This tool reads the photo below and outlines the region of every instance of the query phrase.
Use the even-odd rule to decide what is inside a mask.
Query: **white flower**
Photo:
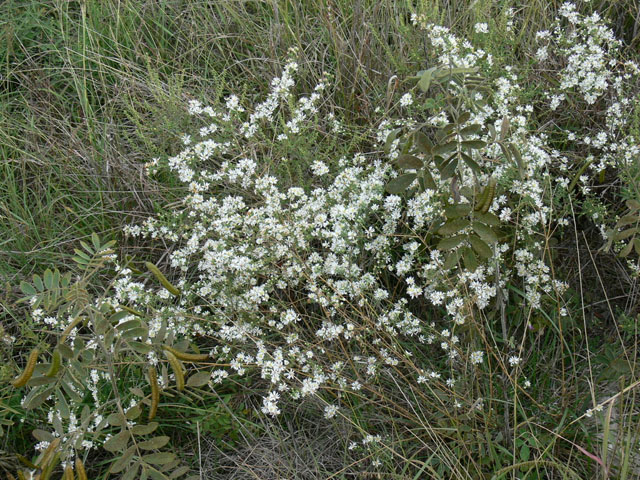
[[[311,167],[312,173],[316,176],[321,176],[325,175],[329,173],[329,169],[327,165],[323,162],[319,160],[317,160],[312,163]]]
[[[476,23],[474,27],[475,32],[478,33],[488,33],[488,24],[486,23]]]
[[[483,362],[483,360],[484,352],[480,351],[475,351],[471,353],[470,357],[470,361],[474,364],[479,364]]]
[[[410,106],[413,102],[413,98],[411,93],[408,92],[401,97],[400,101],[400,105],[404,107]]]
[[[565,97],[563,93],[559,95],[552,95],[551,98],[550,105],[549,105],[551,110],[556,110],[562,101]]]
[[[538,49],[536,53],[536,58],[541,62],[547,59],[548,57],[548,51],[547,46],[543,46]]]
[[[327,419],[333,418],[336,414],[339,408],[335,405],[326,405],[324,409],[324,417]]]
[[[280,414],[281,412],[277,405],[280,396],[278,392],[273,391],[268,394],[268,396],[263,398],[263,403],[262,412],[269,415],[274,416],[274,417]]]
[[[226,106],[228,110],[232,111],[236,111],[243,112],[244,110],[239,104],[239,98],[235,95],[231,95],[226,98]]]

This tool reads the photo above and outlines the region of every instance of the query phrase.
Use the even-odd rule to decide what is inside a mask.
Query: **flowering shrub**
[[[607,104],[599,131],[586,134],[582,126],[551,133],[534,127],[536,104],[521,104],[519,73],[514,68],[494,69],[491,56],[442,27],[413,18],[432,46],[437,66],[416,75],[413,88],[399,98],[396,117],[382,119],[370,134],[374,149],[333,159],[306,159],[306,181],[291,187],[274,173],[273,151],[293,153],[294,146],[343,135],[340,121],[331,112],[326,78],[307,96],[294,95],[297,62],[289,60],[264,101],[255,104],[230,94],[218,108],[191,101],[188,111],[202,121],[200,132],[183,137],[184,150],[166,161],[155,159],[146,166],[150,175],[167,170],[184,182],[187,192],[180,207],[126,228],[128,235],[168,244],[167,261],[143,274],[131,264],[119,261],[97,237],[76,256],[83,273],[78,281],[51,271],[22,289],[33,304],[32,316],[60,333],[48,365],[38,365],[15,385],[32,387],[23,402],[26,409],[46,405],[53,432],[37,431],[40,466],[46,468],[60,460],[66,468],[77,453],[100,446],[117,454],[109,470],[130,479],[141,473],[156,478],[175,478],[188,472],[166,448],[168,436],[149,437],[158,426],[153,417],[163,415],[160,399],[189,389],[212,392],[228,382],[241,382],[260,394],[259,412],[276,418],[302,401],[328,422],[344,421],[353,425],[359,436],[341,439],[357,460],[375,468],[402,458],[418,470],[455,478],[490,472],[543,454],[562,411],[543,389],[533,391],[531,379],[541,375],[534,361],[539,334],[546,328],[568,328],[567,335],[578,334],[567,295],[568,284],[556,275],[549,245],[554,232],[567,226],[575,186],[587,197],[591,191],[591,174],[607,168],[628,168],[640,152],[623,113],[634,107],[627,93],[638,77],[638,66],[615,59],[618,44],[597,16],[582,18],[567,4],[554,31],[540,33],[537,60],[553,71],[556,81],[541,98],[553,110],[565,101]],[[117,272],[108,291],[97,299],[88,295],[90,276],[111,263]],[[558,134],[590,150],[584,167],[572,163],[570,154],[556,148]],[[541,415],[537,436],[518,431],[519,417]],[[486,438],[519,451],[518,458],[487,451]],[[421,462],[406,459],[402,444],[417,441],[412,454],[422,449]],[[53,441],[62,441],[59,457],[52,456]],[[487,33],[488,24],[475,24],[475,32]],[[607,205],[601,203],[599,218],[605,223]],[[550,466],[566,473],[570,467],[556,463]],[[603,235],[616,224],[602,223]],[[170,282],[160,271],[173,271]]]

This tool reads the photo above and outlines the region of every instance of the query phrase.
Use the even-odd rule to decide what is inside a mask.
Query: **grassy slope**
[[[77,242],[95,232],[106,238],[118,238],[121,226],[135,217],[145,215],[175,198],[177,185],[152,183],[141,174],[142,164],[150,158],[174,153],[179,135],[190,128],[184,106],[189,97],[209,101],[232,92],[254,95],[268,87],[263,80],[276,74],[290,46],[300,48],[306,86],[312,86],[325,69],[335,76],[335,103],[348,113],[353,129],[367,122],[376,103],[387,95],[387,80],[393,75],[402,76],[423,67],[424,40],[409,24],[410,13],[417,11],[470,36],[477,21],[489,22],[492,34],[484,40],[486,49],[502,62],[526,64],[531,36],[551,22],[556,3],[543,0],[516,2],[409,0],[390,1],[358,0],[197,2],[173,0],[161,2],[116,1],[46,1],[8,0],[0,4],[0,254],[0,265],[2,325],[12,332],[29,330],[10,298],[20,280],[51,265],[63,267]],[[615,21],[617,30],[632,50],[638,46],[638,18],[631,1],[599,2]],[[506,16],[501,13],[512,5],[522,25],[514,42],[505,35]],[[0,347],[0,358],[5,372],[14,372],[10,363],[18,353]],[[23,440],[5,437],[0,443],[0,451],[19,446]],[[0,399],[5,398],[5,387],[0,387]]]

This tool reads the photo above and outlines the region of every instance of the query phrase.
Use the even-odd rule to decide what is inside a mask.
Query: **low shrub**
[[[358,133],[347,130],[332,102],[328,74],[307,96],[295,93],[295,50],[262,102],[230,95],[214,107],[191,100],[188,111],[201,121],[202,129],[184,137],[180,154],[147,163],[148,175],[173,175],[186,186],[184,200],[142,223],[129,225],[125,232],[166,250],[157,265],[115,257],[112,243],[97,238],[77,251],[75,275],[49,271],[22,286],[34,322],[47,328],[14,387],[29,387],[21,406],[41,413],[32,423],[49,422],[53,430],[35,429],[39,454],[33,463],[49,476],[60,461],[64,469],[99,446],[114,454],[108,470],[125,478],[176,478],[190,471],[170,450],[165,420],[173,409],[189,420],[190,405],[215,401],[221,392],[234,392],[256,408],[237,416],[247,422],[257,414],[277,419],[300,410],[344,434],[335,439],[349,455],[344,472],[458,478],[501,478],[519,471],[520,478],[593,478],[595,474],[627,476],[637,468],[633,389],[638,383],[631,349],[604,359],[613,372],[599,367],[581,292],[565,277],[570,268],[559,260],[558,245],[597,230],[599,245],[627,258],[627,277],[635,282],[638,275],[638,154],[637,119],[638,65],[620,59],[620,44],[597,15],[583,16],[566,3],[554,28],[537,34],[540,42],[531,69],[548,82],[530,87],[525,72],[495,63],[491,55],[416,15],[413,20],[431,45],[431,67],[403,81],[395,104],[378,108],[379,119]],[[100,296],[92,294],[92,277],[111,268],[113,280]],[[616,185],[602,188],[606,176],[615,175]],[[370,151],[356,152],[352,147],[370,143]],[[481,35],[489,28],[483,23],[474,30]]]

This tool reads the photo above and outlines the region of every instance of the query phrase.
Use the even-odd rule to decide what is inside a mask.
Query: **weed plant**
[[[10,2],[2,8],[21,21],[8,24],[5,50],[2,208],[6,218],[5,311],[0,352],[4,359],[0,422],[4,435],[0,464],[10,476],[49,478],[143,478],[604,478],[635,478],[640,472],[636,366],[640,221],[638,102],[637,15],[630,3],[505,3],[499,12],[488,2],[279,3],[58,3],[53,6]],[[24,65],[48,65],[45,77]],[[41,91],[24,82],[45,82]],[[282,458],[295,447],[295,460]]]

